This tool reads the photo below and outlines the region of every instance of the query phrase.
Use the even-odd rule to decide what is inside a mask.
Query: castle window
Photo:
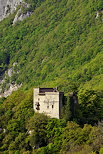
[[[40,106],[39,101],[36,105],[36,109],[39,110],[40,110]]]
[[[52,105],[52,110],[54,107],[54,105]]]

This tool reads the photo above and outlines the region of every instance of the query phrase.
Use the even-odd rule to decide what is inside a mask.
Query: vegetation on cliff
[[[52,119],[46,116],[46,115],[34,113],[33,108],[33,102],[32,89],[27,92],[21,90],[13,93],[12,95],[5,99],[0,100],[0,152],[3,153],[9,154],[9,153],[13,154],[15,153],[22,154],[28,153],[47,154],[60,153],[58,154],[69,153],[78,154],[78,153],[82,154],[87,153],[96,153],[100,152],[102,154],[103,150],[103,122],[96,122],[103,119],[103,98],[101,103],[99,98],[95,92],[91,91],[83,93],[79,96],[80,106],[79,111],[77,116],[72,119],[71,118],[72,113],[68,115],[68,119],[63,116],[62,119]],[[92,97],[88,96],[92,93]],[[86,104],[82,101],[85,100]],[[70,101],[65,101],[68,103]],[[84,100],[82,97],[83,94]]]
[[[28,91],[19,90],[15,92],[10,96],[6,98],[2,98],[0,101],[0,149],[1,153],[5,152],[6,154],[11,153],[25,153],[49,154],[56,153],[61,153],[59,154],[66,153],[79,153],[83,154],[84,152],[89,153],[98,153],[99,151],[103,151],[102,146],[103,148],[103,121],[102,123],[103,115],[103,100],[102,93],[98,91],[91,90],[81,90],[78,96],[79,106],[76,110],[75,115],[73,112],[71,106],[71,102],[69,96],[65,97],[64,104],[65,102],[64,109],[62,115],[62,119],[52,119],[43,114],[34,113],[33,108],[33,101],[32,88]]]
[[[103,0],[96,1],[94,0],[74,0],[76,1],[68,0],[24,0],[31,4],[32,15],[23,21],[16,24],[12,25],[15,13],[11,15],[6,19],[0,22],[0,75],[1,79],[6,69],[14,67],[15,72],[12,77],[8,76],[3,88],[5,89],[7,83],[15,83],[19,85],[22,84],[22,88],[8,97],[0,99],[0,153],[14,153],[31,153],[44,154],[63,153],[84,154],[84,152],[88,153],[103,153],[103,75],[103,15],[101,12],[96,19],[97,11],[103,9]],[[46,87],[54,87],[58,86],[59,90],[64,91],[66,98],[61,120],[55,119],[51,119],[44,115],[35,114],[33,110],[33,103],[32,88],[37,86]],[[74,115],[71,109],[70,101],[68,95],[72,91],[77,93],[79,105]],[[14,62],[18,65],[13,66]]]
[[[79,86],[92,88],[97,89],[102,89],[103,85],[102,79],[103,77],[103,53],[103,43],[102,45],[103,40],[102,36],[103,32],[102,19],[102,15],[96,18],[96,14],[98,10],[102,9],[102,1],[96,1],[92,0],[87,2],[88,1],[78,1],[72,2],[72,0],[55,0],[51,1],[46,0],[45,2],[42,2],[40,6],[35,8],[34,13],[28,18],[22,22],[17,23],[14,27],[12,24],[14,17],[13,15],[7,19],[3,20],[0,24],[0,75],[8,67],[12,67],[13,63],[15,62],[19,63],[17,68],[20,72],[16,74],[12,77],[11,82],[15,81],[19,84],[22,83],[24,88],[27,89],[34,86],[46,86],[53,87],[58,86],[65,92],[69,90],[75,86],[80,87]]]

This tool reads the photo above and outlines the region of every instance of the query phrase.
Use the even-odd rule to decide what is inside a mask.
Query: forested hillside
[[[7,18],[0,22],[0,79],[4,81],[0,85],[3,92],[9,88],[9,83],[14,84],[21,85],[21,88],[8,97],[0,99],[0,153],[8,153],[26,153],[51,154],[55,153],[66,154],[84,154],[84,150],[91,154],[100,152],[102,154],[103,152],[103,73],[103,1],[101,0],[56,0],[26,0],[24,1],[30,4],[31,16],[20,22],[20,21],[13,25],[14,18],[17,11],[12,14]],[[35,114],[33,110],[32,91],[32,87],[55,87],[57,86],[59,90],[63,91],[66,97],[64,104],[62,120],[52,119],[43,115]],[[74,117],[70,106],[70,100],[68,95],[71,92],[77,93],[79,106]],[[13,68],[12,75],[4,75],[6,70]],[[23,10],[24,12],[28,10]],[[19,5],[17,9],[19,9]]]
[[[54,0],[55,1],[49,1],[43,2],[41,6],[36,8],[31,16],[22,22],[17,23],[15,26],[12,26],[12,22],[14,17],[13,15],[0,23],[0,60],[0,65],[1,67],[0,72],[2,73],[5,68],[13,66],[14,61],[18,63],[17,67],[16,69],[20,71],[12,77],[12,81],[16,81],[18,84],[22,83],[25,88],[29,88],[35,86],[41,85],[54,86],[66,87],[67,90],[70,83],[77,83],[78,88],[83,82],[83,85],[88,84],[93,88],[98,88],[102,89],[103,85],[103,76],[102,75],[103,71],[102,66],[103,68],[103,42],[103,25],[102,17],[101,15],[96,19],[96,14],[98,10],[102,9],[103,4],[102,0],[98,2],[93,0],[89,1],[78,1],[72,2],[72,0],[62,0],[58,1]]]

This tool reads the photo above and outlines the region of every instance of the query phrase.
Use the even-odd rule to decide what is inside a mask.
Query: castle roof
[[[57,92],[57,88],[39,88],[39,93],[52,92]]]

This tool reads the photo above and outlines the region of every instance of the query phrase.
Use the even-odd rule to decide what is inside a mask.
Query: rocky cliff
[[[0,82],[0,99],[2,97],[6,97],[10,95],[13,91],[15,91],[22,86],[22,84],[18,84],[20,85],[16,84],[16,82],[12,80],[13,76],[15,76],[16,73],[16,76],[19,72],[19,70],[15,70],[15,66],[16,68],[18,64],[16,62],[12,64],[14,65],[10,68],[8,69],[7,69],[3,75],[2,77],[1,75]]]
[[[22,4],[22,0],[0,0],[0,21],[7,17],[9,14],[16,10],[17,7],[21,2]]]
[[[24,9],[25,10],[28,8],[29,8],[30,5],[24,2],[22,1],[24,0],[0,0],[0,21],[7,17],[9,16],[7,15],[9,15],[15,11],[18,5],[20,5],[20,9],[18,10],[16,15],[15,16],[14,20],[13,21],[13,26],[16,22],[21,21],[30,16],[31,14],[31,12],[30,11],[24,11],[26,12],[21,11]]]

